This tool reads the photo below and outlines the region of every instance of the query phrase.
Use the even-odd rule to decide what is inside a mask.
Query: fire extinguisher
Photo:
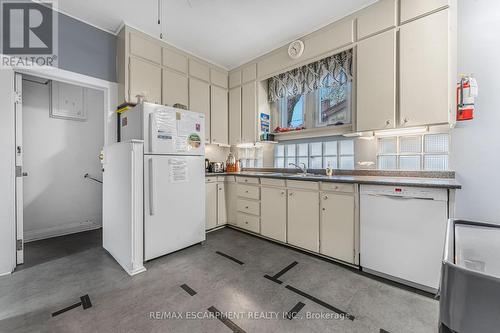
[[[474,116],[475,104],[475,99],[478,95],[478,85],[476,79],[472,76],[467,76],[463,75],[457,85],[457,113],[456,117],[457,121],[473,120]]]

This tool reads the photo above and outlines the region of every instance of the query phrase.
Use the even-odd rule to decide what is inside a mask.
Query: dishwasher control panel
[[[360,190],[360,194],[391,196],[396,196],[413,198],[420,199],[424,199],[441,200],[448,201],[448,194],[446,189],[432,188],[415,187],[403,186],[405,187],[399,186],[361,185]]]

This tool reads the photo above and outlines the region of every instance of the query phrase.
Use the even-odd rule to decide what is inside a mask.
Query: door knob
[[[28,173],[27,172],[23,172],[22,175],[24,177],[28,176]]]

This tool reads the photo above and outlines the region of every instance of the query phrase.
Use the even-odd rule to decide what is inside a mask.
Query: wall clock
[[[291,42],[288,48],[288,54],[291,59],[297,59],[301,57],[304,51],[304,45],[303,41],[299,40],[298,40]]]

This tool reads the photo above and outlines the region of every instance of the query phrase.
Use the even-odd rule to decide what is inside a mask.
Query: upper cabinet
[[[226,89],[215,86],[211,86],[211,143],[215,144],[219,144],[228,145],[229,142],[228,137],[228,92]]]
[[[357,36],[359,40],[396,26],[396,4],[397,0],[381,0],[359,12],[357,16]]]
[[[238,71],[231,72],[229,75],[229,88],[233,88],[237,86],[240,86],[242,82],[242,73],[239,69]]]
[[[162,100],[162,104],[170,106],[177,104],[181,104],[187,107],[189,105],[188,94],[188,78],[186,74],[179,73],[167,68],[163,70]]]
[[[242,143],[252,143],[256,141],[257,137],[257,113],[256,82],[254,81],[244,84],[242,87],[242,98],[241,121],[241,139]]]
[[[148,101],[158,104],[160,104],[162,95],[161,89],[162,81],[162,68],[157,66],[139,58],[132,57],[129,60],[129,71],[128,76],[129,80],[128,85],[128,93],[130,100],[136,100],[138,95],[145,96]]]
[[[373,37],[363,40],[358,44],[357,55],[357,106],[356,131],[362,131],[393,128],[396,126],[395,118],[396,116],[396,34],[395,30],[391,30]]]
[[[236,145],[241,143],[241,118],[242,96],[242,87],[238,86],[229,90],[229,145]]]
[[[207,143],[211,143],[210,118],[210,87],[209,83],[195,78],[189,78],[189,109],[195,112],[205,113],[205,138]]]
[[[159,65],[161,64],[162,54],[162,47],[158,45],[149,37],[130,33],[130,43],[129,41],[130,48],[130,54],[143,58],[152,62]]]
[[[218,70],[211,68],[210,71],[210,80],[212,84],[212,85],[216,85],[223,88],[227,89],[228,87],[228,77],[227,73],[224,73]]]
[[[203,80],[208,82],[210,79],[210,67],[202,63],[192,59],[189,59],[189,75]]]
[[[163,65],[171,69],[173,69],[182,73],[188,73],[188,60],[187,56],[178,53],[168,48],[163,48]]]
[[[400,0],[400,12],[401,22],[406,22],[413,19],[431,12],[445,7],[450,5],[450,0]]]
[[[445,123],[449,122],[449,117],[451,94],[451,77],[455,76],[450,73],[449,20],[449,10],[444,10],[439,12],[411,22],[402,26],[400,32],[400,126],[414,126]]]
[[[134,29],[128,26],[124,26],[117,36],[117,59],[118,103],[138,103],[137,95],[144,96],[145,101],[171,106],[178,104],[183,105],[194,111],[204,113],[206,118],[206,143],[216,142],[222,144],[228,144],[228,72],[223,69],[186,53],[162,41]],[[211,119],[212,114],[215,119]]]
[[[257,71],[256,64],[252,64],[248,66],[247,66],[242,69],[241,80],[243,84],[248,82],[256,80],[257,76]]]

